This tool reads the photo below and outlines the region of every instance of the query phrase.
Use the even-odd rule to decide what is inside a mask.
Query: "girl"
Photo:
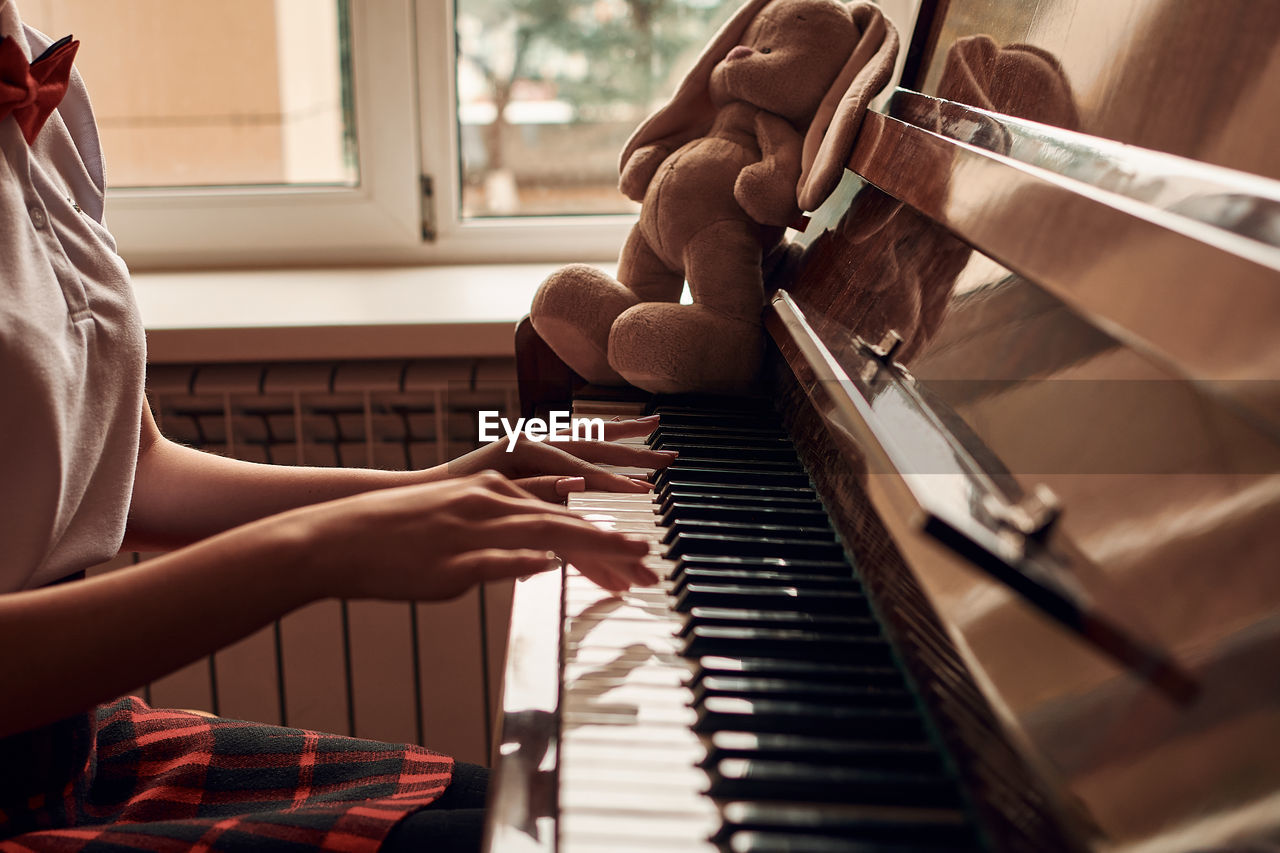
[[[610,591],[657,580],[641,563],[646,544],[587,524],[558,504],[569,491],[591,488],[637,491],[648,487],[592,463],[662,467],[670,455],[591,442],[575,443],[571,454],[545,444],[482,448],[445,467],[412,472],[274,467],[220,458],[174,444],[160,434],[145,403],[143,336],[124,265],[103,222],[104,180],[98,139],[85,89],[72,68],[77,42],[51,40],[22,25],[15,0],[0,2],[0,460],[0,849],[236,849],[252,847],[375,849],[382,843],[464,849],[477,847],[484,773],[424,750],[154,710],[134,699],[94,706],[226,645],[306,603],[327,597],[427,600],[454,597],[478,582],[522,576],[558,565],[558,554]],[[64,581],[122,548],[168,551],[135,567],[86,580]],[[608,439],[644,434],[653,423],[612,423]]]

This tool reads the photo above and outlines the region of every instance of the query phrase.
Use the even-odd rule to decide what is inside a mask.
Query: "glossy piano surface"
[[[1011,831],[986,831],[992,849],[1132,851],[1262,850],[1280,846],[1280,153],[1280,5],[1269,0],[923,0],[901,91],[865,122],[844,184],[771,268],[770,282],[795,304],[790,322],[779,308],[765,311],[779,345],[777,399],[796,424],[804,460],[868,577],[871,591],[974,796],[990,798],[975,808]],[[1039,602],[983,561],[932,534],[909,482],[1000,537],[1007,566],[1025,545],[1063,556],[1048,575],[1188,677],[1192,690],[1174,690]],[[905,396],[879,380],[887,370],[928,405],[927,427],[903,416]],[[848,427],[834,401],[852,390],[877,428]],[[800,315],[826,373],[807,364],[792,339]],[[980,475],[956,480],[955,446]],[[916,450],[905,456],[885,453],[882,441]]]
[[[1035,119],[1101,137],[1273,178],[1280,178],[1275,146],[1280,136],[1280,110],[1275,109],[1280,83],[1280,18],[1273,2],[1254,0],[1042,0],[1035,2],[1003,2],[999,0],[924,0],[904,80],[908,87],[932,95],[984,106],[948,90],[943,76],[958,58],[950,51],[957,43],[968,42],[971,56],[995,46],[1029,45],[1046,58],[1041,62],[1002,62],[991,71],[1001,93],[1017,92],[1024,105],[1034,100],[1047,76],[1056,76],[1073,92],[1073,105],[1044,111]]]
[[[1010,728],[1059,793],[1097,849],[1186,850],[1280,838],[1280,502],[1280,363],[1280,251],[1276,247],[1276,182],[1117,146],[902,91],[885,114],[874,118],[855,152],[843,197],[818,214],[777,277],[851,377],[868,368],[864,342],[879,342],[891,329],[904,339],[895,356],[953,433],[967,436],[1014,496],[1049,488],[1063,511],[1054,529],[1084,556],[1069,580],[1109,600],[1129,623],[1171,654],[1198,681],[1198,694],[1186,704],[1173,701],[923,533],[887,480],[945,478],[951,472],[921,452],[892,475],[872,465],[862,480],[897,545]],[[1231,217],[1202,216],[1208,200],[1229,194],[1258,213],[1247,228]],[[880,395],[881,417],[892,420],[893,399]]]

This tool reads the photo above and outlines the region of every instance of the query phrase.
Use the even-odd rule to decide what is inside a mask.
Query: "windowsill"
[[[146,331],[151,363],[247,361],[512,356],[515,323],[527,313],[534,292],[555,264],[511,265],[157,273],[137,273],[133,279]]]

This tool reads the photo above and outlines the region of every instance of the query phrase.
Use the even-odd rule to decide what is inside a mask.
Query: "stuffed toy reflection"
[[[639,126],[622,153],[620,189],[643,207],[620,256],[617,280],[593,267],[577,264],[557,271],[543,283],[530,310],[534,328],[563,361],[591,383],[630,384],[654,392],[738,392],[750,384],[759,369],[763,352],[762,310],[764,302],[762,262],[803,210],[815,210],[838,184],[869,100],[886,84],[897,56],[898,36],[875,4],[832,0],[751,0],[718,32],[668,104]],[[687,279],[693,304],[678,304]]]

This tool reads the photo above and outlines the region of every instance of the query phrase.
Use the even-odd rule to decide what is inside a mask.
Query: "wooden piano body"
[[[911,30],[900,89],[866,121],[843,184],[770,271],[766,323],[774,346],[768,381],[810,472],[876,598],[878,612],[965,787],[985,844],[995,850],[1253,850],[1280,844],[1280,197],[1280,5],[1254,0],[1042,0],[924,0]],[[555,657],[560,629],[555,589],[529,584],[517,592],[490,848],[554,850],[555,674],[531,669],[538,649]],[[537,374],[527,388],[544,396],[554,370],[533,342],[520,356]]]

